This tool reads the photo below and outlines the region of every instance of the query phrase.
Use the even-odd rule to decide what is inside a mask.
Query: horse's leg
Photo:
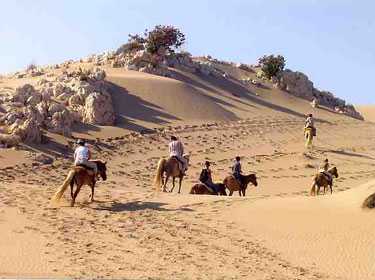
[[[245,187],[242,191],[243,195],[244,197],[246,193],[246,191]]]
[[[71,197],[73,200],[73,192],[74,182],[71,182],[70,185]]]
[[[71,207],[73,207],[75,203],[76,198],[79,192],[82,185],[77,185],[77,187],[74,193],[71,203]]]
[[[331,195],[333,191],[333,187],[332,184],[329,185],[331,193]]]
[[[91,197],[91,202],[94,202],[94,195],[95,181],[91,184],[91,192],[90,199]]]
[[[172,190],[171,188],[170,192],[174,192],[173,191],[175,187],[175,177],[172,177]]]
[[[229,196],[232,196],[233,194],[233,190],[230,190]]]
[[[167,184],[169,179],[169,175],[166,175],[166,178],[164,183],[162,187],[163,192],[168,192],[167,188]]]
[[[181,188],[182,184],[183,176],[180,176],[179,179],[179,188],[178,192],[180,195],[181,191]]]

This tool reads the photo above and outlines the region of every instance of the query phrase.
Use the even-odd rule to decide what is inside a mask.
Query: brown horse
[[[172,157],[167,160],[163,158],[164,159],[160,159],[158,163],[157,170],[154,180],[154,185],[156,189],[156,190],[160,190],[161,187],[164,193],[168,191],[166,186],[170,176],[171,178],[172,176],[172,182],[173,186],[171,190],[169,192],[173,192],[175,185],[175,178],[179,178],[179,188],[178,193],[182,192],[181,191],[181,187],[184,175],[181,171],[180,168],[180,162],[174,157]],[[189,155],[184,155],[185,160],[187,161],[187,166],[189,162]],[[166,175],[165,181],[164,178],[164,172]]]
[[[198,194],[217,195],[222,195],[226,196],[227,194],[225,190],[225,185],[223,184],[216,184],[219,190],[219,192],[214,192],[209,190],[207,186],[201,183],[198,183],[193,186],[190,192],[190,194]]]
[[[232,195],[234,191],[239,191],[239,193],[240,197],[242,193],[243,196],[245,196],[247,187],[249,183],[252,183],[255,187],[258,186],[257,179],[255,174],[251,174],[249,175],[243,175],[243,183],[244,185],[242,189],[241,190],[240,185],[237,179],[232,175],[226,177],[223,182],[223,183],[227,189],[228,187],[229,193],[230,191],[229,196],[233,196]]]
[[[71,206],[74,206],[76,198],[80,190],[83,185],[87,185],[91,187],[91,193],[90,197],[92,203],[94,200],[94,190],[96,182],[96,179],[92,170],[82,166],[73,166],[69,172],[65,180],[60,188],[55,194],[52,200],[59,201],[69,185],[70,185],[72,202],[71,200]],[[99,160],[92,161],[96,163],[98,168],[98,172],[103,180],[104,182],[107,178],[106,171],[106,163]],[[74,184],[77,186],[74,192],[73,191]]]
[[[322,173],[319,173],[315,175],[313,179],[313,183],[311,189],[310,194],[314,196],[317,195],[319,195],[320,189],[320,187],[324,187],[324,194],[326,193],[326,189],[329,185],[330,189],[332,195],[332,188],[333,180],[331,181],[328,180],[326,176]],[[332,175],[332,179],[334,177],[338,178],[339,177],[338,172],[336,167],[333,167],[326,172],[330,173]],[[316,186],[317,188],[317,189],[315,188]]]

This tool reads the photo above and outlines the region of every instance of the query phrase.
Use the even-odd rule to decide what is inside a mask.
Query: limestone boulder
[[[9,131],[11,135],[15,135],[20,137],[20,138],[23,142],[34,143],[41,143],[42,137],[42,133],[39,126],[35,121],[30,119],[26,119],[26,120],[18,122],[16,121],[14,124],[10,126]]]
[[[102,92],[95,92],[91,94],[86,98],[85,103],[83,121],[86,123],[104,125],[113,125],[115,120],[115,115],[111,96],[108,92],[104,91]]]
[[[65,136],[70,136],[71,134],[71,130],[73,122],[73,118],[68,110],[64,109],[63,111],[59,111],[54,113],[51,118],[51,120],[48,125],[49,130],[53,132],[61,134]]]
[[[313,84],[308,78],[306,75],[300,72],[296,72],[289,70],[284,70],[280,75],[277,86],[281,89],[286,91],[296,96],[312,100],[311,99],[313,96],[313,88],[314,90]]]

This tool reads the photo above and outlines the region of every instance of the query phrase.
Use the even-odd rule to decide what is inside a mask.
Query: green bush
[[[284,57],[280,55],[274,56],[276,55],[270,55],[266,56],[266,55],[259,59],[259,63],[261,67],[261,69],[265,76],[269,79],[276,76],[283,70],[285,66],[285,62],[286,62]]]
[[[116,52],[117,54],[124,53],[146,49],[146,51],[152,54],[156,54],[162,49],[170,53],[172,53],[179,47],[184,44],[185,40],[185,35],[177,28],[173,26],[157,25],[154,29],[150,31],[146,30],[141,36],[140,34],[132,35],[130,33],[128,42],[120,47]]]

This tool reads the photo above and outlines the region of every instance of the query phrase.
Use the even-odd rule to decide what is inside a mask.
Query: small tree
[[[184,44],[185,40],[185,35],[177,28],[173,26],[169,26],[157,25],[153,30],[149,31],[145,30],[145,39],[146,43],[145,45],[146,49],[149,53],[154,54],[158,52],[163,47],[166,51],[173,52],[177,48]]]
[[[285,65],[285,59],[283,56],[279,55],[276,56],[272,55],[267,56],[265,55],[259,59],[259,63],[263,72],[268,79],[269,79],[276,76],[284,69]]]

